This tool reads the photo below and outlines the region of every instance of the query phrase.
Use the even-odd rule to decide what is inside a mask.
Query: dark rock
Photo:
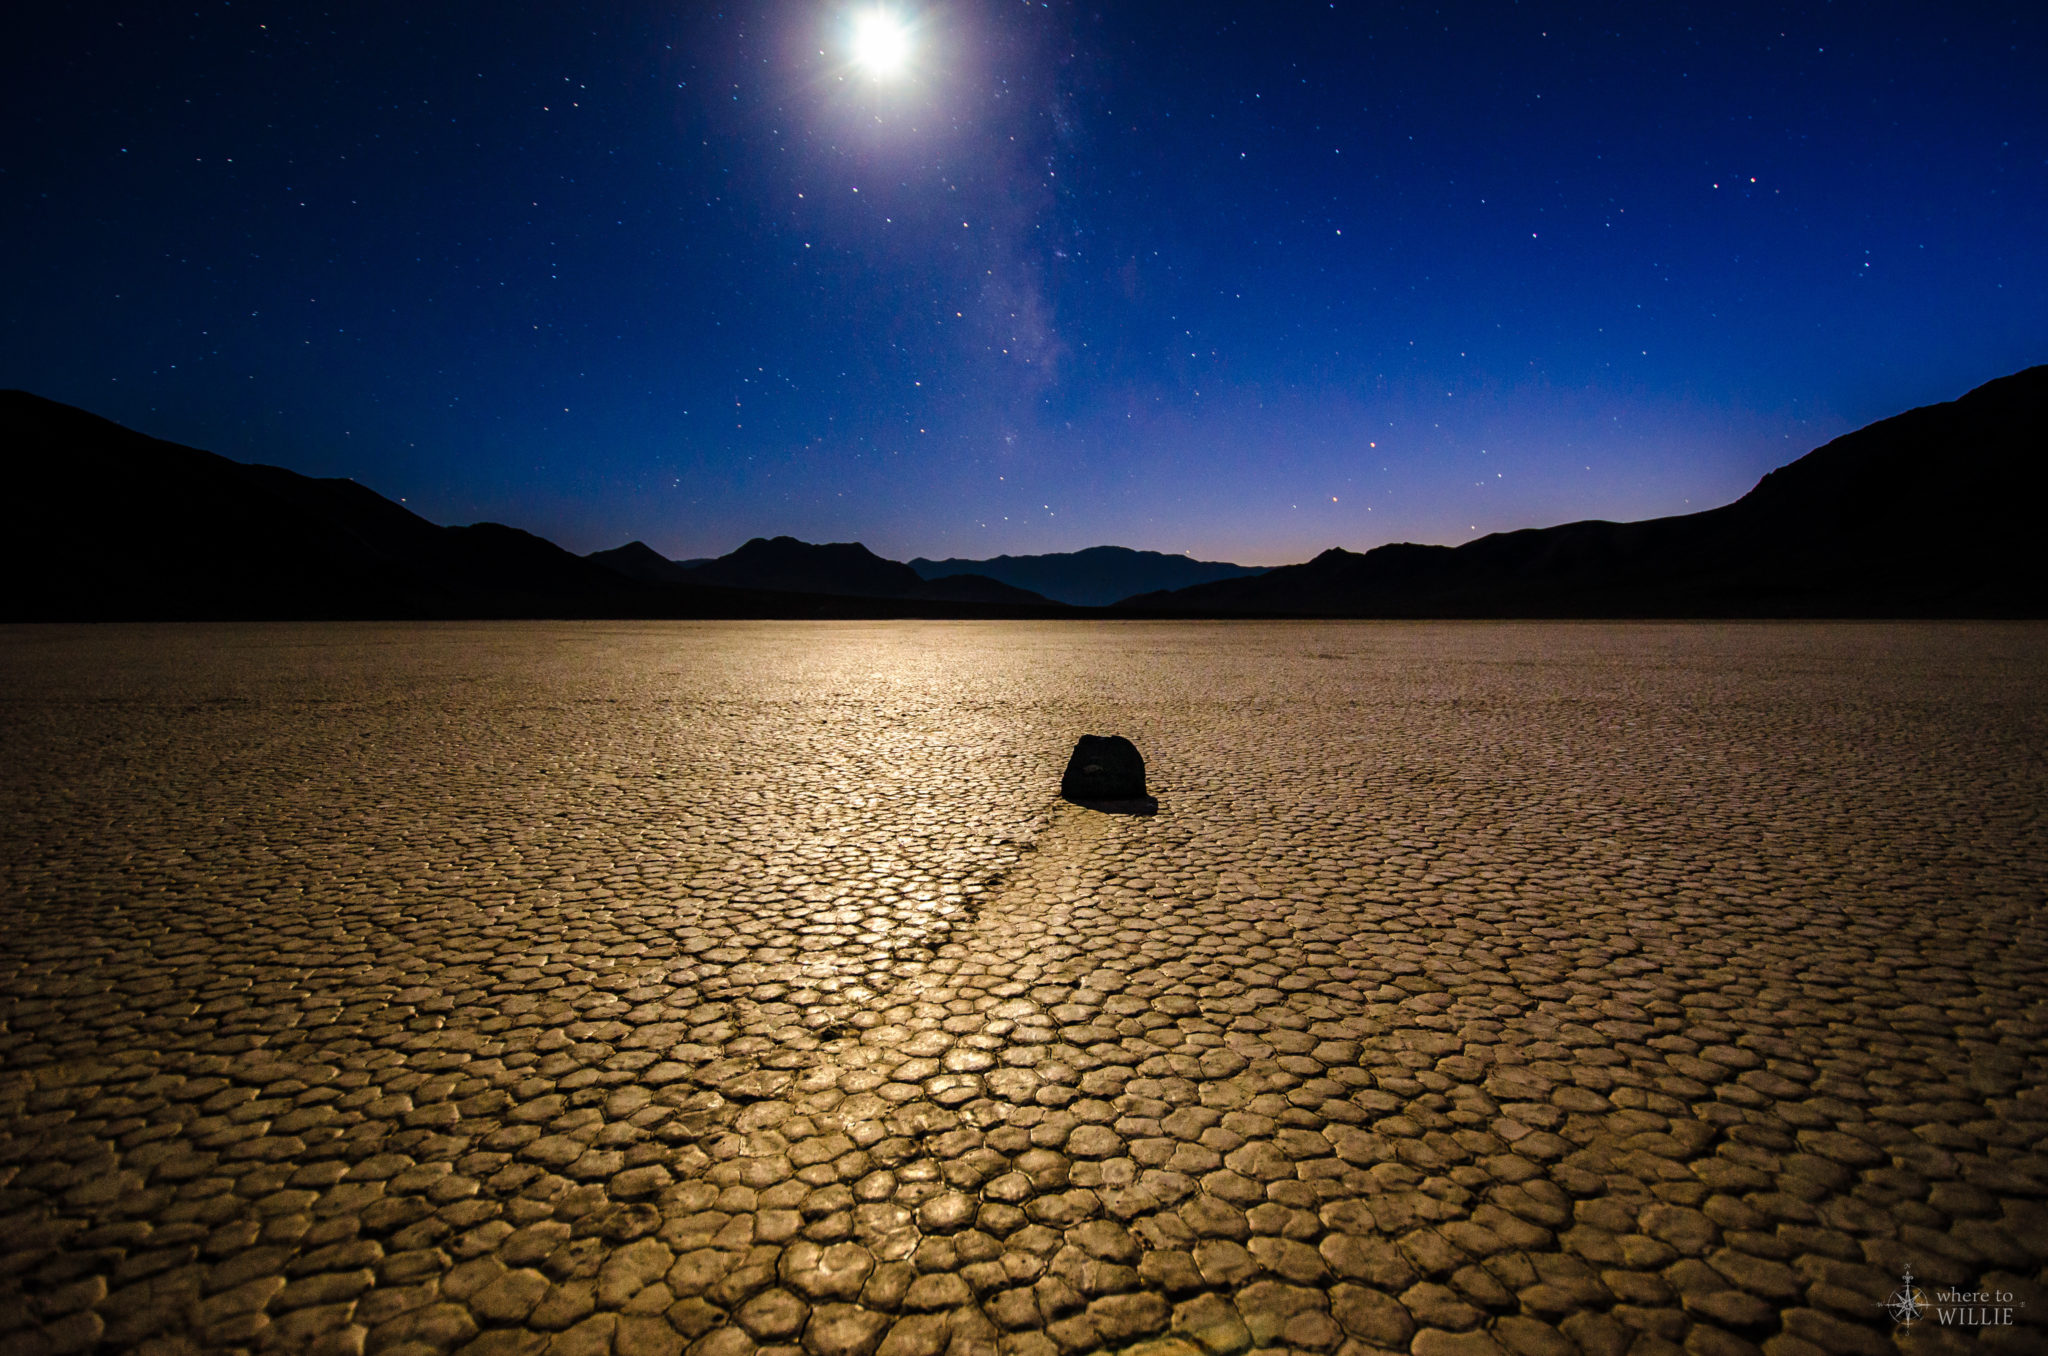
[[[1122,736],[1082,735],[1078,741],[1062,779],[1061,794],[1067,799],[1078,802],[1108,802],[1147,800],[1143,759],[1133,744]]]

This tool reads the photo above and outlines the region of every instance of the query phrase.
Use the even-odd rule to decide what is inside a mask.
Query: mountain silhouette
[[[1358,553],[1332,548],[1308,562],[1259,575],[1126,599],[1118,607],[1128,612],[1163,615],[1676,617],[1695,616],[2037,616],[2048,614],[2048,575],[2039,548],[2039,516],[2048,448],[2048,366],[2037,366],[1979,387],[1955,401],[1918,408],[1842,436],[1766,476],[1736,503],[1698,513],[1632,523],[1593,521],[1493,534],[1454,548],[1401,542]]]
[[[2048,448],[2048,365],[1989,382],[1955,401],[1915,409],[1841,437],[1766,476],[1738,502],[1704,512],[1634,523],[1590,521],[1490,535],[1455,548],[1399,543],[1360,553],[1331,548],[1307,563],[1265,571],[1118,548],[984,561],[885,561],[857,543],[810,545],[791,538],[756,539],[716,561],[672,562],[639,542],[584,558],[504,524],[440,527],[350,480],[313,478],[165,442],[23,391],[0,391],[0,468],[12,493],[0,553],[11,587],[0,595],[0,620],[226,619],[231,618],[1060,616],[1071,610],[1018,582],[1032,577],[1075,600],[1100,597],[1123,568],[1232,570],[1236,576],[1123,599],[1120,615],[1474,617],[2048,616],[2048,573],[2036,543]]]
[[[14,504],[4,549],[14,583],[3,609],[12,619],[312,616],[520,615],[572,601],[634,607],[636,590],[608,572],[528,533],[493,523],[457,528],[438,526],[350,480],[310,478],[281,468],[247,464],[143,435],[79,410],[18,391],[0,392],[0,432]]]
[[[442,527],[350,480],[310,478],[278,467],[248,464],[141,434],[81,410],[19,391],[0,391],[0,469],[11,492],[0,554],[10,587],[0,594],[0,619],[12,621],[497,617],[815,617],[1040,615],[1044,609],[916,596],[882,600],[716,586],[714,581],[635,578],[518,529],[492,523]]]
[[[1179,589],[1203,583],[1264,573],[1264,568],[1195,560],[1186,556],[1106,545],[1073,552],[1013,556],[1007,554],[984,560],[914,558],[907,564],[926,580],[963,573],[979,574],[1066,603],[1084,606],[1105,606],[1139,593]]]
[[[742,588],[875,598],[1049,606],[1051,599],[979,574],[949,572],[930,578],[902,563],[881,558],[859,543],[810,544],[785,535],[769,539],[755,537],[730,554],[686,570],[688,579]]]
[[[590,553],[584,557],[622,575],[645,582],[688,585],[701,582],[692,576],[690,566],[664,557],[642,542],[636,540],[619,547]]]

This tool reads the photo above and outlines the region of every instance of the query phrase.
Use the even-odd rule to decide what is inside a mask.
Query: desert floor
[[[2041,1350],[2048,1292],[2048,627],[1979,625],[773,624],[7,628],[0,644],[0,1350],[936,1355],[1243,1351],[1456,1353]],[[1157,815],[1108,815],[1055,800],[1068,749],[1081,732],[1127,734],[1147,756]],[[1925,1302],[1905,1324],[1885,1304],[1909,1288]]]

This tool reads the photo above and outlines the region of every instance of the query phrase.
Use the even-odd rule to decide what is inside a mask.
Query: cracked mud
[[[2047,630],[2029,626],[903,625],[17,628],[0,654],[0,1350],[878,1356],[1314,1353],[2038,1351],[2048,1314]],[[1147,756],[1158,814],[1106,816],[1054,799],[1076,733],[1125,731]],[[1910,1267],[1917,1284],[2010,1294],[2014,1326],[1897,1325],[1883,1307]]]

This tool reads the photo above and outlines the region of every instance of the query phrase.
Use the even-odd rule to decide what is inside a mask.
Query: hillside
[[[1202,583],[1261,574],[1264,568],[1195,560],[1186,556],[1104,545],[1073,552],[1015,556],[1003,555],[984,560],[914,558],[907,564],[926,580],[962,573],[979,574],[1062,602],[1082,606],[1105,606],[1138,593],[1185,588]]]
[[[1332,548],[1308,562],[1257,576],[1130,598],[1118,606],[1125,612],[1160,615],[1481,616],[2048,616],[2048,577],[2037,545],[2048,436],[2048,365],[1989,382],[1955,401],[1915,409],[1843,436],[1770,474],[1736,503],[1698,513],[1633,523],[1590,521],[1490,535],[1454,548],[1401,542],[1360,554]]]
[[[683,569],[688,579],[732,587],[888,599],[901,599],[1042,607],[1052,605],[1047,597],[982,575],[951,571],[937,577],[923,576],[909,566],[877,556],[860,543],[809,544],[785,535],[770,539],[754,538],[724,557]]]
[[[10,488],[0,554],[10,587],[0,597],[0,621],[384,618],[1009,616],[1019,608],[971,596],[979,586],[961,586],[954,597],[917,596],[881,599],[722,586],[713,580],[633,577],[603,562],[576,556],[537,536],[502,524],[442,527],[350,480],[310,478],[282,468],[244,463],[141,434],[81,410],[19,391],[0,391],[0,467]]]

